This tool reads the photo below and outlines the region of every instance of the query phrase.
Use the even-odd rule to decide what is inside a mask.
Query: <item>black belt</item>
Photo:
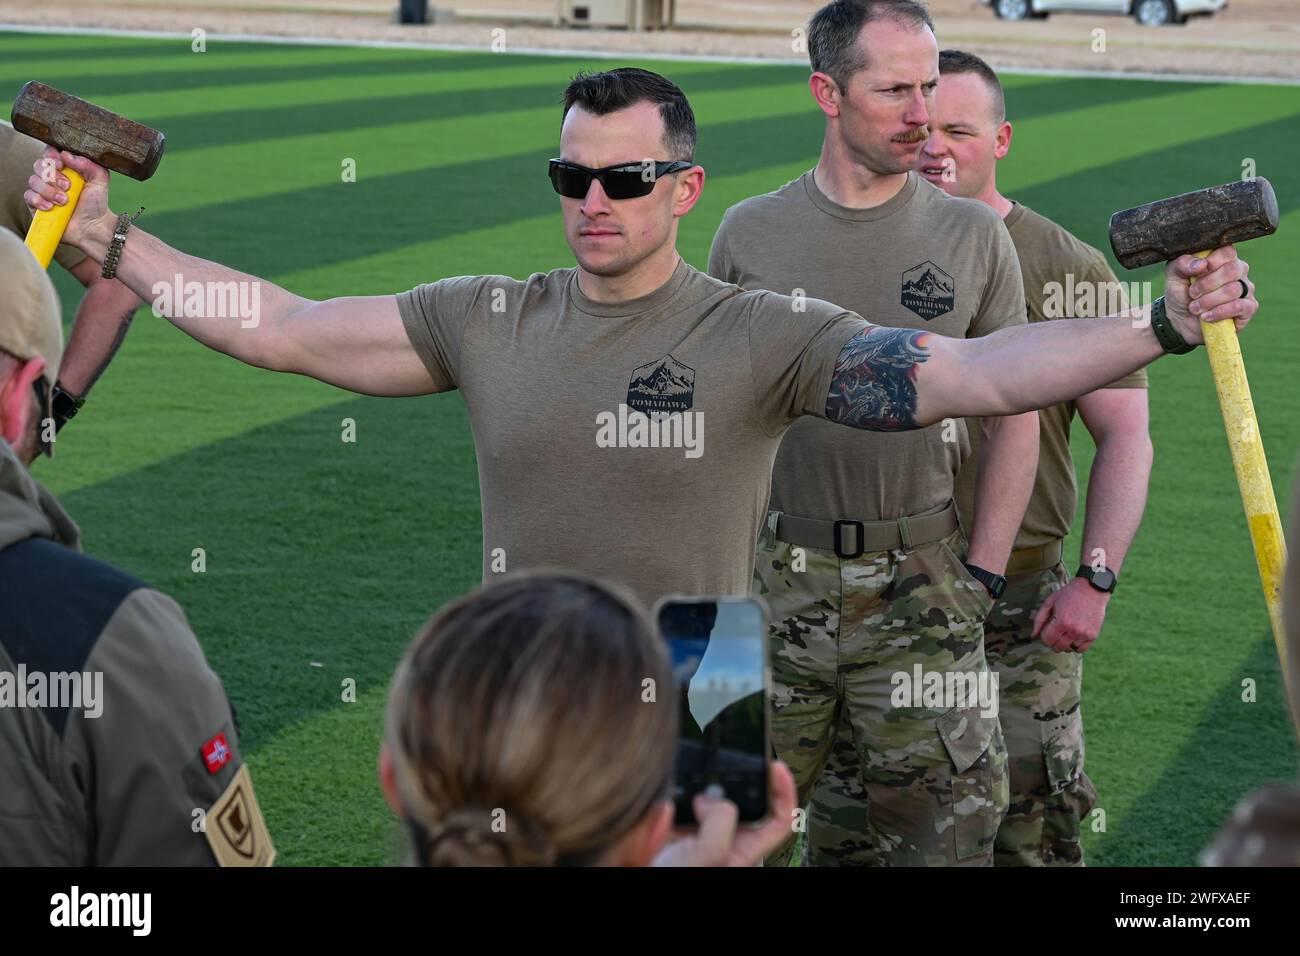
[[[922,545],[946,539],[959,528],[955,505],[950,501],[940,512],[926,515],[902,517],[884,521],[863,521],[844,519],[834,521],[799,517],[776,512],[775,538],[790,544],[834,552],[840,559],[855,559],[867,552],[902,549],[909,550]]]

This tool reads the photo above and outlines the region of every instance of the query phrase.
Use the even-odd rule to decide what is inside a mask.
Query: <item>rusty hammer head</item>
[[[164,150],[165,138],[162,133],[36,81],[30,81],[23,86],[14,102],[11,119],[15,130],[42,141],[58,149],[81,155],[104,167],[141,181],[146,180],[156,171]]]
[[[1273,188],[1266,179],[1258,178],[1205,189],[1150,203],[1114,214],[1109,222],[1111,246],[1120,265],[1132,269],[1272,234],[1279,224],[1279,208]]]

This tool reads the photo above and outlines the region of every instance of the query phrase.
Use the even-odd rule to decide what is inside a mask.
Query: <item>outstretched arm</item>
[[[869,327],[850,339],[840,352],[827,399],[826,418],[863,429],[890,431],[922,427],[949,417],[1004,416],[1042,408],[1092,392],[1150,363],[1164,353],[1147,319],[1149,307],[1124,317],[1039,322],[972,339],[950,339],[922,331]],[[1184,255],[1166,268],[1166,310],[1171,322],[1187,343],[1203,344],[1200,320],[1233,319],[1240,331],[1259,308],[1251,284],[1247,298],[1238,297],[1249,267],[1230,246],[1216,250],[1206,261]]]
[[[174,325],[209,347],[261,368],[297,373],[361,393],[388,396],[427,394],[437,388],[406,334],[394,296],[346,297],[317,302],[294,294],[270,282],[176,250],[138,227],[131,227],[117,269],[117,278]],[[87,182],[63,239],[101,263],[106,255],[117,217],[108,207],[108,171],[86,159],[48,147],[23,197],[30,207],[43,210],[64,204],[66,183],[57,173],[66,164],[82,174]]]

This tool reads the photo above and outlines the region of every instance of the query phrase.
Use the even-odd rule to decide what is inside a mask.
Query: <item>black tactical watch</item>
[[[994,600],[1000,599],[1006,588],[1007,580],[1005,576],[996,574],[974,565],[965,563],[965,567],[971,575],[987,589]]]
[[[84,397],[74,395],[61,386],[57,381],[52,392],[51,404],[53,416],[57,433],[67,421],[74,417],[85,403]]]
[[[1089,565],[1081,565],[1076,573],[1076,577],[1084,578],[1095,589],[1104,593],[1113,593],[1117,583],[1117,578],[1114,572],[1107,568],[1095,569]]]

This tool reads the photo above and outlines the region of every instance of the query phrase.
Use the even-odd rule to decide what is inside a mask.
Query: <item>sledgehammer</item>
[[[15,130],[42,141],[58,149],[81,155],[104,167],[141,181],[146,180],[156,171],[165,147],[165,138],[162,133],[36,81],[30,81],[21,88],[13,106],[11,120]],[[25,243],[44,268],[48,266],[61,239],[84,186],[84,179],[66,164],[60,172],[70,183],[67,203],[47,211],[36,210]]]
[[[1192,192],[1116,213],[1110,221],[1110,240],[1118,262],[1130,269],[1170,260],[1186,254],[1208,256],[1211,249],[1272,234],[1279,224],[1279,207],[1271,183],[1259,178]],[[1205,341],[1252,541],[1283,675],[1287,674],[1287,654],[1281,616],[1280,588],[1286,559],[1284,538],[1235,327],[1231,321],[1202,322]]]

